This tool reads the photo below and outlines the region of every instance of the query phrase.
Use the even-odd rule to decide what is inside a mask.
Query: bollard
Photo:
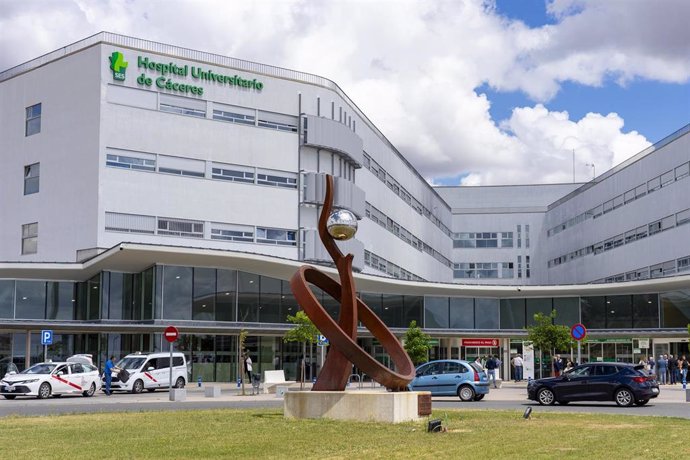
[[[198,387],[201,387],[202,385],[202,377],[200,376],[198,376],[197,383]]]
[[[241,379],[238,378],[237,383],[237,388],[240,388],[241,386]]]

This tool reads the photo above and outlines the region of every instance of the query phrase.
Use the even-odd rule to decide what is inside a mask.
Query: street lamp
[[[594,180],[596,176],[595,168],[595,164],[593,163],[588,163],[585,165],[592,168],[592,175],[593,173],[592,179]]]

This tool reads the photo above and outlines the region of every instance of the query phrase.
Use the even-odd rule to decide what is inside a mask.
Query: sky
[[[690,123],[690,0],[681,0],[240,0],[0,0],[0,70],[7,69],[99,32],[107,31],[320,75],[335,81],[429,183],[441,185],[487,185],[586,182]]]

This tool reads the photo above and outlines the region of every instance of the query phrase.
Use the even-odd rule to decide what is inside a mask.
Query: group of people
[[[676,358],[672,355],[662,354],[656,360],[651,356],[646,359],[642,358],[639,364],[644,366],[645,371],[657,376],[660,385],[682,383],[684,387],[686,385],[688,370],[690,364],[685,355],[680,356]]]

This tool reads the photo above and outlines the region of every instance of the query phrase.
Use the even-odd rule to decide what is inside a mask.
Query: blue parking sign
[[[53,331],[51,330],[42,330],[41,333],[41,345],[52,345],[53,341]]]

